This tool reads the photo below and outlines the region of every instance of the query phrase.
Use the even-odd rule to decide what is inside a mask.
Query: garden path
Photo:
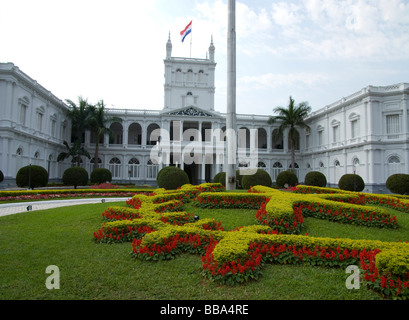
[[[66,206],[71,206],[83,204],[89,204],[105,202],[116,202],[125,201],[129,199],[129,197],[123,197],[119,198],[92,198],[61,200],[40,201],[34,202],[11,203],[5,204],[0,204],[0,217],[8,215],[20,213],[30,211],[35,211],[48,209],[61,207]]]

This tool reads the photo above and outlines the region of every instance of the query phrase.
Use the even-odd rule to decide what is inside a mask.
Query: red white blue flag
[[[180,32],[182,38],[182,42],[184,42],[185,38],[192,32],[192,20],[186,27],[185,29]]]

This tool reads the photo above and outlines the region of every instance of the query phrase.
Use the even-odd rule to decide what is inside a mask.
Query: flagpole
[[[191,32],[190,47],[190,58],[192,58],[192,44],[193,32]]]

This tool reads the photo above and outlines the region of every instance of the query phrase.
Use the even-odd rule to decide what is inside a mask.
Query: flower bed
[[[262,193],[271,199],[269,202],[261,206],[257,213],[256,217],[262,224],[266,224],[283,233],[300,233],[302,226],[303,216],[308,216],[331,221],[365,226],[369,227],[394,228],[398,228],[396,217],[390,215],[386,209],[365,205],[368,199],[359,194],[345,193],[338,194],[332,191],[329,193],[320,192],[316,194],[309,194],[304,190],[302,195],[290,192],[282,192],[272,189],[266,188],[254,187],[248,191],[258,194]],[[312,190],[312,187],[307,190]]]
[[[333,188],[323,188],[317,187],[300,185],[291,189],[292,193],[293,192],[305,194],[335,194],[354,195],[359,197],[363,203],[380,205],[385,207],[404,212],[409,212],[409,200],[407,197],[399,195],[384,195],[365,193],[359,193],[347,191],[342,190]]]
[[[226,194],[222,192],[212,193],[186,192],[196,198],[195,205],[207,208],[218,207],[255,207],[259,205],[258,212],[262,225],[244,227],[228,232],[224,231],[220,223],[211,218],[192,222],[192,215],[183,211],[183,201],[173,199],[168,195],[179,196],[177,192],[166,192],[159,190],[152,196],[141,195],[135,196],[139,201],[138,215],[131,220],[124,219],[106,223],[93,235],[97,243],[132,242],[132,256],[137,259],[158,261],[172,259],[184,252],[202,255],[202,274],[214,281],[229,285],[242,283],[260,278],[265,263],[294,264],[305,264],[315,266],[336,267],[359,266],[362,273],[361,281],[369,287],[390,298],[409,299],[409,243],[311,237],[287,233],[299,233],[302,226],[302,217],[309,214],[335,221],[385,227],[395,225],[396,219],[385,214],[385,209],[366,206],[367,198],[356,194],[341,194],[320,192],[320,194],[300,194],[280,191],[263,187],[253,187],[248,194]],[[176,211],[170,213],[169,205],[175,205]],[[163,202],[158,200],[163,196]],[[248,199],[243,202],[245,195]]]

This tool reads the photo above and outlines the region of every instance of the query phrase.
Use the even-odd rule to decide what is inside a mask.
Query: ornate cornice
[[[171,115],[182,116],[188,116],[205,117],[213,117],[213,115],[202,111],[194,108],[193,107],[189,107],[189,108],[168,113]]]

